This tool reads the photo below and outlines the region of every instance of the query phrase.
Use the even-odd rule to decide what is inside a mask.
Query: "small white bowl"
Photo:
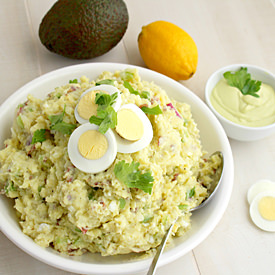
[[[270,85],[275,91],[275,75],[268,71],[259,67],[253,65],[245,64],[234,64],[221,68],[213,73],[209,78],[206,84],[205,91],[205,98],[206,102],[209,107],[219,120],[223,127],[228,137],[236,140],[243,141],[252,141],[261,139],[266,137],[270,135],[275,132],[275,123],[266,126],[258,127],[254,127],[244,126],[233,122],[227,119],[220,114],[216,110],[212,105],[210,101],[210,95],[213,89],[223,76],[224,73],[228,71],[237,71],[242,67],[246,67],[251,75],[251,78],[258,80]]]

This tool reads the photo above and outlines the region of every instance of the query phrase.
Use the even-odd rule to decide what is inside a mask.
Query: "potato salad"
[[[141,79],[137,69],[127,69],[122,71],[104,72],[95,80],[84,76],[79,79],[68,79],[67,83],[53,90],[43,99],[38,99],[32,94],[16,108],[10,138],[6,140],[0,152],[0,187],[2,195],[13,200],[19,223],[24,233],[34,240],[39,246],[48,247],[68,255],[80,255],[86,252],[99,253],[104,256],[133,253],[150,254],[160,243],[165,233],[174,220],[177,219],[171,238],[184,235],[192,225],[191,209],[200,204],[208,195],[207,188],[222,162],[218,155],[208,157],[201,144],[199,132],[188,104],[176,101],[168,97],[165,91],[154,83]]]

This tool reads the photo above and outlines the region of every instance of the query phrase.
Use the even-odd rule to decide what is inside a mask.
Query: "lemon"
[[[165,21],[155,21],[143,27],[138,37],[138,45],[141,56],[148,68],[168,76],[176,80],[185,80],[191,78],[196,71],[198,59],[198,51],[195,42],[189,34],[175,24]]]

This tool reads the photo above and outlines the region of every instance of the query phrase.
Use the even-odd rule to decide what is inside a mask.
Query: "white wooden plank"
[[[157,269],[156,275],[165,275],[169,274],[186,275],[184,274],[193,275],[199,275],[200,273],[198,268],[194,257],[192,252],[191,252],[186,255],[178,259],[172,263],[159,268],[160,269]]]
[[[166,275],[170,274],[175,275],[186,275],[184,274],[193,275],[199,275],[200,273],[194,258],[192,252],[191,252],[176,260],[171,264],[166,265],[161,267],[157,267],[155,275]],[[135,274],[136,275],[146,275],[147,273],[148,272],[144,272]]]
[[[29,25],[25,10],[24,1],[8,0],[1,1],[0,18],[0,30],[1,34],[0,55],[0,66],[1,70],[0,77],[1,84],[0,103],[12,93],[26,83],[38,75],[38,64],[32,52],[33,42],[32,37],[29,31]]]

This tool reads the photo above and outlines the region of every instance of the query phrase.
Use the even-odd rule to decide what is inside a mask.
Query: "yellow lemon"
[[[164,21],[155,21],[143,27],[138,37],[138,44],[140,53],[147,67],[158,72],[168,76],[176,80],[185,80],[190,78],[195,73],[198,60],[198,53],[196,45],[191,36],[178,26],[172,23]]]

